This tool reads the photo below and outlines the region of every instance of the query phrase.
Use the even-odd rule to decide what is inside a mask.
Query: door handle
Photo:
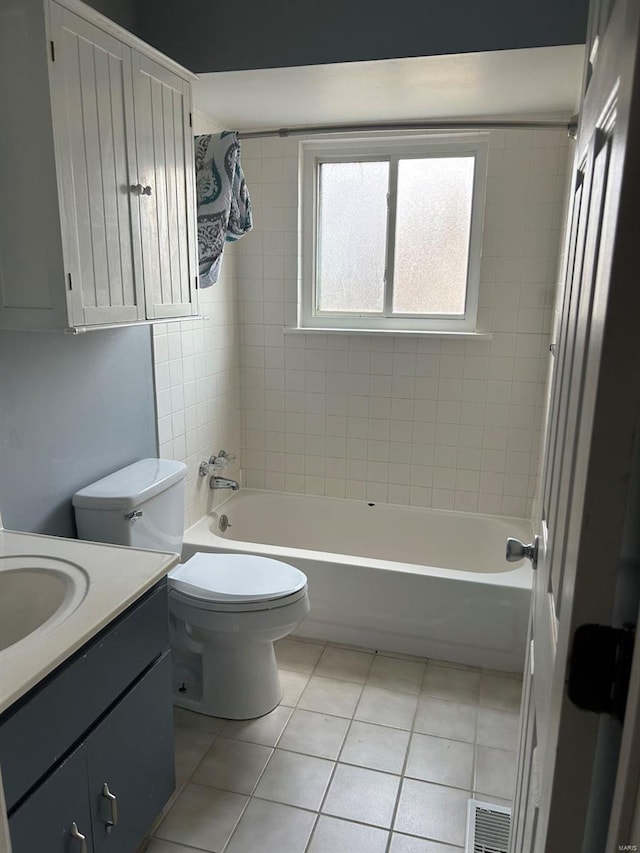
[[[110,833],[113,828],[118,824],[118,809],[117,798],[110,790],[107,782],[103,782],[102,795],[105,799],[106,803],[109,807],[109,817],[104,819],[107,833]]]
[[[516,538],[509,537],[506,541],[506,553],[505,558],[507,562],[518,562],[525,558],[531,560],[533,570],[537,569],[537,564],[539,548],[539,543],[540,537],[536,534],[531,544],[526,545]]]
[[[88,853],[87,846],[86,836],[80,832],[77,825],[75,821],[73,821],[69,833],[71,837],[79,841],[80,843],[80,849],[81,853]]]

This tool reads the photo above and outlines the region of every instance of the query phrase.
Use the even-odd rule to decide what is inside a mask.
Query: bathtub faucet
[[[215,476],[210,477],[209,485],[210,489],[227,489],[238,490],[240,487],[237,481],[225,477]]]
[[[207,462],[203,461],[200,463],[198,472],[200,477],[215,475],[236,461],[236,455],[228,453],[224,450],[220,450],[217,454],[212,455]]]

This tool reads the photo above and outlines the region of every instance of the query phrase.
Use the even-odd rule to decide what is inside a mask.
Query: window
[[[475,330],[486,173],[486,137],[466,134],[453,136],[325,140],[302,143],[302,261],[299,294],[299,328],[452,332],[471,332]]]

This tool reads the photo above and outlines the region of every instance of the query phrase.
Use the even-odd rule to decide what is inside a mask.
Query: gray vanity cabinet
[[[3,768],[13,853],[135,853],[174,789],[171,661],[168,642],[167,593],[166,580],[150,591],[21,701],[19,706],[0,718],[0,760]]]
[[[86,763],[84,751],[81,747],[73,753],[56,769],[46,781],[10,819],[10,831],[14,853],[76,853],[82,853],[82,838],[71,839],[70,829],[75,821],[78,833],[85,836],[87,853],[92,849],[92,841],[89,796],[86,784]]]
[[[86,742],[86,752],[94,846],[95,853],[134,853],[173,791],[173,734],[172,711],[167,699],[171,676],[170,654],[166,653],[149,673],[103,721]],[[167,766],[167,756],[171,756],[171,764]]]

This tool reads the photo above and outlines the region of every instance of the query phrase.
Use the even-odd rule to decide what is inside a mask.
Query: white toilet
[[[174,703],[201,713],[232,719],[249,719],[265,715],[280,702],[281,692],[273,643],[293,631],[310,611],[306,576],[296,568],[282,562],[248,554],[198,553],[169,573],[169,623],[174,666]],[[78,491],[73,498],[78,535],[82,539],[180,553],[182,547],[185,464],[161,459],[143,459]]]

